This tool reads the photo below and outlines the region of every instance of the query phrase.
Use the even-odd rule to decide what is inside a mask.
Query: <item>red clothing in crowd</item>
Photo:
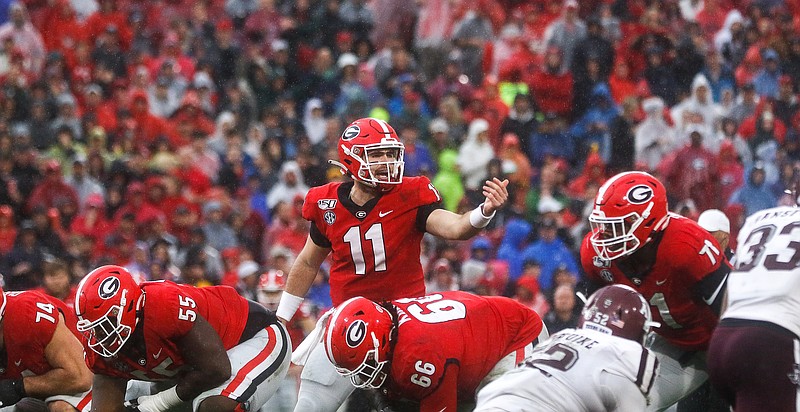
[[[527,81],[537,106],[544,112],[553,112],[563,117],[569,117],[572,109],[572,102],[573,78],[571,73],[567,71],[559,73],[552,73],[541,70],[537,70]]]
[[[135,128],[134,132],[136,137],[135,141],[139,145],[145,147],[149,147],[155,142],[158,137],[163,136],[168,138],[172,147],[178,147],[182,146],[184,142],[176,140],[174,133],[170,133],[169,123],[163,119],[150,113],[148,107],[148,98],[145,92],[137,90],[131,94],[131,104],[130,111],[135,123]]]
[[[719,168],[720,190],[720,197],[723,203],[727,203],[733,193],[744,185],[744,167],[738,160],[738,155],[734,146],[728,139],[721,143],[719,154]]]
[[[127,50],[132,40],[132,32],[128,22],[128,18],[124,12],[117,10],[112,10],[106,13],[101,9],[89,16],[85,22],[84,26],[88,39],[97,39],[105,31],[110,27],[114,27],[117,31],[120,42],[120,45],[123,50]]]
[[[38,184],[34,188],[28,200],[27,208],[31,212],[35,206],[42,206],[47,209],[56,207],[62,202],[69,202],[76,206],[80,205],[77,193],[74,188],[63,182],[60,172],[48,172],[53,174],[48,176]]]
[[[698,211],[721,207],[726,202],[722,202],[719,196],[719,177],[717,156],[702,146],[695,147],[691,145],[687,145],[677,151],[671,167],[667,175],[670,191],[680,201],[691,199],[695,202]]]
[[[57,0],[54,6],[47,9],[44,21],[46,30],[41,30],[44,45],[48,51],[59,51],[65,55],[70,54],[78,42],[86,38],[84,27],[76,18],[71,6],[68,0]]]

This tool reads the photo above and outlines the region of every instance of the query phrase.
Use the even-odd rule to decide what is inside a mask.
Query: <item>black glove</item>
[[[16,404],[19,401],[26,396],[23,381],[22,379],[6,379],[4,380],[0,380],[0,407],[3,407]]]

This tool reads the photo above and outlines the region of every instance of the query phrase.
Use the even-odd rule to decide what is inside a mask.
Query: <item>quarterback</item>
[[[464,240],[474,236],[487,226],[498,208],[502,207],[508,197],[507,182],[494,179],[487,181],[482,189],[486,201],[472,211],[461,215],[442,209],[440,194],[426,177],[403,177],[403,162],[404,146],[391,126],[380,119],[364,118],[351,123],[338,140],[338,161],[333,161],[352,181],[328,184],[311,189],[306,196],[302,214],[311,224],[310,233],[288,276],[286,287],[276,314],[284,323],[292,318],[310,287],[323,260],[331,254],[330,285],[333,304],[338,305],[352,297],[362,296],[375,302],[425,294],[423,270],[420,261],[420,242],[426,232],[445,239]],[[338,375],[326,357],[321,343],[317,343],[306,359],[293,359],[300,364],[305,363],[296,411],[335,411],[353,390],[349,382]],[[312,339],[320,335],[320,330],[310,335]]]

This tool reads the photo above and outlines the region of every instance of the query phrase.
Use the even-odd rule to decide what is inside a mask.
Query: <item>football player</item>
[[[274,392],[287,373],[291,354],[291,344],[285,328],[273,314],[257,303],[241,298],[233,288],[222,286],[198,288],[164,281],[136,283],[132,275],[122,267],[110,265],[97,268],[84,277],[78,287],[75,309],[78,318],[77,329],[84,334],[86,362],[95,374],[93,385],[93,410],[108,412],[131,410],[146,412],[164,411],[190,401],[194,411],[233,411],[258,410]],[[126,387],[129,380],[153,381],[173,381],[178,384],[155,394],[142,396],[125,403]]]
[[[390,402],[410,401],[418,404],[418,411],[431,411],[456,410],[457,404],[473,404],[477,389],[509,370],[532,351],[533,343],[544,329],[541,318],[534,311],[511,299],[503,297],[483,297],[464,292],[443,292],[415,298],[406,298],[380,304],[362,297],[351,298],[338,306],[332,314],[323,339],[326,355],[341,375],[349,379],[354,387],[379,389]]]
[[[583,310],[576,329],[562,330],[537,346],[519,367],[510,371],[487,385],[478,394],[476,411],[487,412],[552,411],[641,411],[646,409],[649,392],[657,375],[658,360],[643,344],[653,324],[649,305],[638,292],[625,285],[611,285],[602,288],[591,296]]]
[[[695,222],[668,211],[666,192],[662,183],[654,177],[644,172],[624,172],[610,178],[598,191],[589,219],[591,230],[583,240],[580,253],[583,268],[589,279],[600,284],[622,284],[630,286],[643,295],[651,307],[655,321],[659,322],[651,349],[659,357],[661,378],[654,388],[649,410],[664,410],[695,390],[708,378],[705,368],[705,355],[712,332],[717,323],[722,304],[725,284],[730,268],[720,246],[712,236]]]
[[[0,411],[16,404],[26,397],[42,399],[50,411],[75,411],[88,412],[91,407],[91,394],[92,374],[85,363],[74,314],[62,301],[34,291],[4,293],[0,290],[0,374]]]
[[[709,349],[708,369],[712,383],[719,393],[739,411],[799,411],[800,403],[800,266],[800,207],[783,206],[760,211],[747,218],[737,237],[737,252],[733,259],[733,271],[728,282],[728,306],[719,325],[714,332]]]
[[[284,321],[291,319],[310,287],[324,259],[331,253],[330,285],[331,295],[334,306],[354,296],[363,296],[376,302],[425,294],[424,276],[420,260],[420,242],[426,232],[445,239],[469,239],[488,225],[495,213],[508,200],[507,180],[492,179],[483,186],[485,202],[470,212],[460,215],[442,209],[440,194],[426,177],[403,177],[403,161],[404,147],[393,128],[384,121],[371,118],[355,120],[345,129],[338,142],[339,161],[332,161],[353,181],[333,183],[311,189],[306,196],[302,211],[303,217],[311,222],[310,235],[290,271],[277,314]],[[307,356],[296,356],[294,361],[299,364],[305,363],[296,411],[335,411],[353,390],[348,381],[340,377],[327,359],[319,342]],[[309,336],[318,338],[319,331]]]

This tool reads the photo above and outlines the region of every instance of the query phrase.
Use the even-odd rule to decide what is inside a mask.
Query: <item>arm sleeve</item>
[[[426,232],[427,220],[431,213],[435,210],[444,208],[440,202],[433,203],[421,206],[417,209],[417,213],[415,223],[417,229],[421,232]]]
[[[696,284],[696,289],[702,299],[711,307],[715,314],[720,315],[722,307],[724,292],[726,288],[727,277],[730,271],[730,266],[724,261],[718,268],[707,275]]]
[[[315,222],[312,221],[310,227],[309,233],[312,240],[316,245],[325,248],[331,248],[332,245],[329,239],[320,231]]]

